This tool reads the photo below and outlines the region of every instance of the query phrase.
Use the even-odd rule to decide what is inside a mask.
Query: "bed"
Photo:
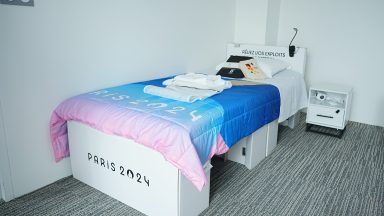
[[[293,57],[289,57],[286,47],[266,46],[247,44],[227,44],[227,57],[232,55],[247,56],[258,58],[268,58],[277,59],[288,63],[289,67],[273,76],[272,79],[257,80],[257,82],[262,82],[276,86],[279,90],[281,95],[281,104],[280,115],[278,121],[280,123],[291,128],[294,128],[297,118],[296,113],[307,106],[307,90],[304,78],[306,63],[306,48],[298,48]],[[253,81],[245,78],[244,80]]]
[[[229,150],[228,159],[244,164],[250,169],[270,153],[276,144],[278,123],[286,119],[280,119],[280,87],[272,85],[237,86],[204,101],[187,105],[165,99],[142,96],[142,89],[146,84],[160,85],[163,79],[149,81],[110,88],[75,96],[62,103],[54,112],[51,123],[51,133],[56,161],[68,156],[70,152],[73,176],[91,186],[148,215],[197,215],[209,205],[209,192],[210,158],[216,154],[223,154]],[[229,44],[228,53],[242,52],[242,54],[252,55],[261,49],[263,53],[285,53],[284,60],[288,58],[287,48],[248,45],[245,47]],[[292,60],[292,70],[297,70],[296,65],[301,65],[304,73],[305,49],[301,48]],[[103,110],[96,111],[92,109],[102,104]],[[173,117],[183,112],[185,114],[180,118]],[[134,97],[125,92],[135,92]],[[257,123],[251,120],[258,119]],[[112,100],[116,105],[111,105]]]
[[[292,128],[298,123],[299,117],[299,111],[307,106],[307,92],[304,78],[306,59],[306,48],[301,48],[297,49],[294,57],[289,57],[287,47],[264,46],[249,44],[228,44],[227,49],[227,55],[228,59],[231,55],[240,56],[248,56],[256,58],[271,58],[280,60],[289,63],[289,67],[273,76],[273,78],[261,80],[251,80],[246,78],[240,79],[252,82],[260,82],[273,85],[279,89],[281,101],[280,114],[277,123]],[[277,132],[278,128],[277,124],[271,124],[260,129],[250,136],[241,140],[227,152],[228,159],[245,165],[248,169],[252,169],[262,160],[270,154],[277,144]],[[260,153],[265,151],[265,154]]]

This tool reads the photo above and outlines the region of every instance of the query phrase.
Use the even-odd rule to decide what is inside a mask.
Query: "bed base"
[[[257,164],[270,154],[275,147],[277,143],[278,124],[277,119],[259,129],[249,136],[244,138],[232,147],[228,152],[227,159],[233,161],[243,164],[249,169],[253,169]]]
[[[78,122],[70,121],[68,124],[68,131],[71,156],[71,161],[73,176],[77,179],[122,202],[147,215],[197,215],[209,206],[209,183],[199,192],[190,181],[183,176],[178,169],[165,160],[161,154],[144,146],[122,137],[110,135],[101,132]],[[209,182],[211,164],[207,163],[205,167],[206,174]]]
[[[280,123],[280,124],[284,126],[288,126],[289,128],[294,129],[298,124],[300,120],[300,111],[297,112],[293,115],[284,121]]]
[[[148,215],[183,215],[197,215],[209,206],[210,172],[211,166],[209,162],[205,165],[205,171],[208,178],[208,183],[200,193],[190,181],[185,178],[178,169],[165,160],[160,153],[137,143],[129,139],[104,133],[78,122],[70,121],[68,125],[68,132],[73,176],[77,179],[122,202]],[[228,159],[243,164],[250,170],[271,152],[276,145],[278,124],[277,120],[264,126],[249,136],[239,141],[228,153]]]

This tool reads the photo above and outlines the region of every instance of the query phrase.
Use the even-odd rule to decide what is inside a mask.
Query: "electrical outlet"
[[[34,4],[34,0],[0,0],[0,4],[16,5],[21,6],[32,6],[33,8]]]

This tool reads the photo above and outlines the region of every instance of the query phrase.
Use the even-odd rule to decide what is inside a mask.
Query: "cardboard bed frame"
[[[118,200],[148,215],[164,215],[168,216],[177,215],[197,215],[209,206],[210,172],[211,166],[209,162],[204,166],[208,182],[200,193],[191,182],[184,177],[178,169],[164,159],[160,153],[135,142],[129,139],[113,135],[106,134],[76,121],[69,121],[68,126],[68,131],[71,156],[71,165],[74,178],[79,180]],[[229,153],[228,159],[244,164],[250,169],[267,156],[276,145],[278,123],[274,121],[264,126],[249,136],[238,142]]]
[[[210,184],[205,185],[200,193],[191,182],[184,177],[178,169],[165,160],[160,153],[126,138],[106,134],[78,122],[70,121],[68,125],[68,131],[73,177],[124,203],[147,215],[157,215],[176,216],[197,215],[209,206],[209,194]],[[250,170],[272,152],[277,142],[278,124],[276,120],[259,129],[249,136],[244,138],[231,148],[228,154],[228,159],[243,164]],[[288,57],[288,47],[272,47],[252,45],[242,45],[228,44],[228,54],[258,54],[277,55],[272,57],[277,57],[282,60],[287,60],[297,71],[304,73],[305,51],[299,48],[295,58]],[[204,168],[209,181],[211,165],[208,161]],[[297,60],[301,64],[296,64]]]

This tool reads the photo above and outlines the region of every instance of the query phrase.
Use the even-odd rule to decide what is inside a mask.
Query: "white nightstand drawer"
[[[317,124],[330,127],[339,129],[343,129],[344,127],[343,123],[344,117],[345,112],[343,108],[326,107],[313,105],[309,107],[308,106],[307,117],[307,123]]]

